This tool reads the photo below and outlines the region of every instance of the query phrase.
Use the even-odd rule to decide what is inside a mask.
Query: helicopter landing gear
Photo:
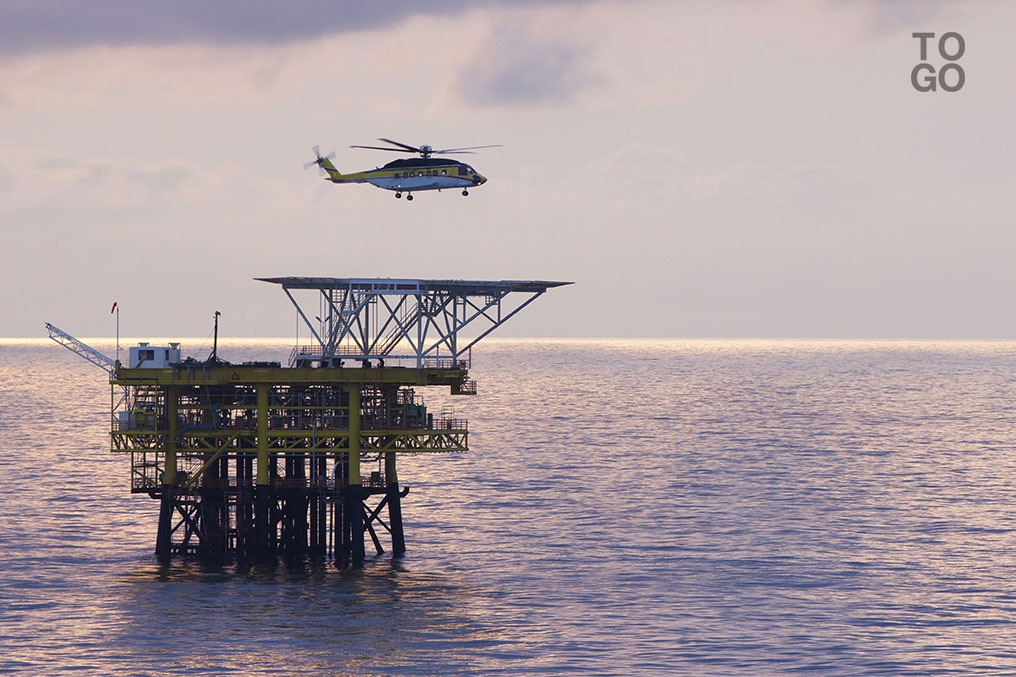
[[[463,189],[462,194],[464,196],[468,196],[468,194],[469,194],[467,189]]]
[[[411,201],[414,199],[412,194],[411,193],[406,196],[407,201]]]
[[[400,192],[396,192],[395,195],[396,198],[400,198],[402,197],[402,193]]]

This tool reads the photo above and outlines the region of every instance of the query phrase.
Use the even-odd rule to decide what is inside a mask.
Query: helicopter
[[[414,146],[384,138],[377,139],[394,147],[351,145],[356,148],[397,152],[411,152],[419,154],[420,158],[404,158],[395,160],[373,170],[346,174],[339,172],[331,161],[335,156],[334,151],[323,157],[317,145],[312,148],[316,160],[304,164],[305,170],[316,164],[326,179],[334,183],[369,183],[377,187],[395,192],[395,197],[400,199],[405,191],[407,200],[413,200],[413,191],[436,190],[462,188],[462,196],[467,196],[469,188],[481,185],[488,180],[469,165],[452,159],[433,158],[432,155],[471,154],[476,149],[498,147],[500,144],[435,150],[429,145]]]

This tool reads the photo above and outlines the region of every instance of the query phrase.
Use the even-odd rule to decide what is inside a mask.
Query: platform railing
[[[349,360],[367,360],[378,361],[383,360],[387,366],[405,366],[430,369],[461,369],[465,370],[471,367],[471,360],[451,357],[418,357],[414,355],[375,353],[364,355],[361,349],[355,346],[337,346],[331,356],[332,357]],[[291,351],[288,364],[294,366],[300,359],[311,362],[320,361],[323,356],[323,348],[319,345],[297,345]]]
[[[400,420],[374,420],[365,414],[361,420],[361,430],[423,430],[466,429],[468,420],[464,418],[450,417],[405,418]],[[313,432],[315,430],[348,430],[348,416],[339,414],[332,416],[305,417],[272,415],[271,431],[301,430]],[[219,421],[214,424],[208,421],[202,422],[186,417],[182,417],[177,420],[177,430],[184,436],[195,434],[222,433],[242,431],[252,432],[257,430],[256,421],[246,418],[233,418]],[[155,428],[155,421],[135,421],[133,425],[129,422],[114,420],[112,424],[112,431],[116,433],[140,435],[166,435],[168,427],[165,420],[161,420]]]
[[[193,486],[187,487],[188,473],[179,473],[177,485],[181,488],[197,490],[203,489],[248,490],[255,487],[253,478],[232,476],[228,477],[204,477],[197,480]],[[335,478],[330,477],[300,478],[277,477],[271,479],[269,483],[272,488],[278,490],[306,490],[333,491],[337,490]],[[158,473],[141,472],[136,467],[132,480],[132,488],[141,491],[155,490],[161,488],[161,467]],[[368,475],[361,475],[361,486],[368,488],[386,488],[387,480],[383,473],[372,472]]]

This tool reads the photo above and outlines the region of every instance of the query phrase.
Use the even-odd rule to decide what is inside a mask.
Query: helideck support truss
[[[279,277],[255,279],[281,285],[316,344],[296,347],[290,364],[333,364],[343,360],[412,360],[418,368],[468,364],[471,347],[550,289],[571,283],[551,281],[485,281],[364,278]],[[471,337],[459,339],[468,326]]]

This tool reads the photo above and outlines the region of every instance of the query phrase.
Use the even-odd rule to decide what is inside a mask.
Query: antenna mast
[[[214,320],[213,349],[209,361],[214,364],[218,362],[217,353],[217,344],[218,324],[219,316],[222,314],[216,310],[214,314]]]

